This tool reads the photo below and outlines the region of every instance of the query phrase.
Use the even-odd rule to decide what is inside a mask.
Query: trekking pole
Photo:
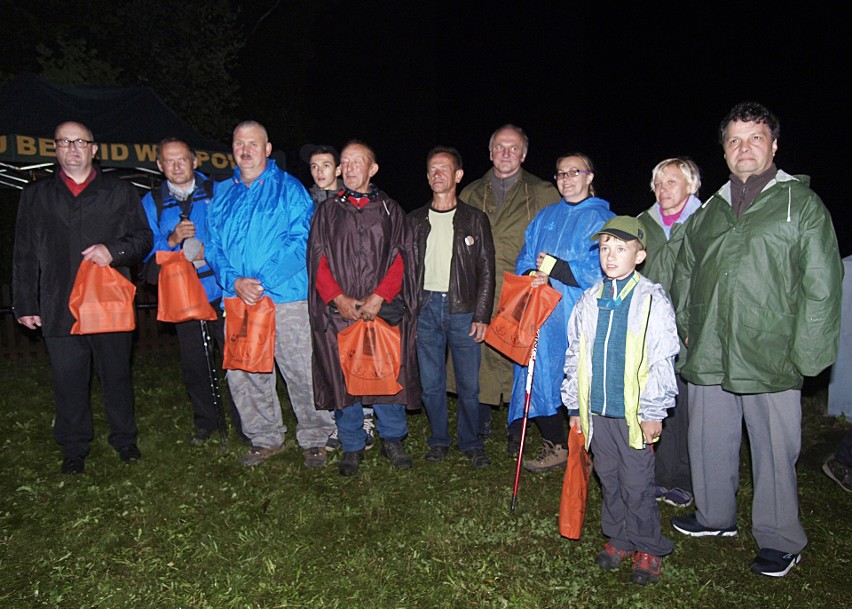
[[[537,352],[537,345],[539,337],[538,329],[535,336],[528,366],[525,389],[525,398],[522,421],[522,425],[519,450],[517,458],[515,475],[511,505],[511,512],[514,513],[516,508],[520,475],[525,443],[531,397],[532,383]]]
[[[218,429],[220,434],[220,442],[222,451],[227,453],[228,434],[227,423],[218,381],[214,359],[214,353],[212,340],[206,320],[200,320],[200,325],[205,354],[207,363],[208,375],[213,403],[216,412]]]

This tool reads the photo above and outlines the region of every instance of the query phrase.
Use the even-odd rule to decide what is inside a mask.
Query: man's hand
[[[360,317],[365,321],[374,321],[379,312],[384,299],[376,294],[374,292],[364,300],[360,308]]]
[[[354,321],[361,319],[361,315],[359,309],[363,304],[363,302],[354,298],[348,296],[343,293],[332,299],[342,317],[347,320]]]
[[[257,303],[263,296],[264,289],[258,280],[250,278],[237,278],[234,283],[234,291],[237,295],[246,305],[251,306]]]
[[[85,261],[91,261],[102,267],[109,265],[114,260],[108,249],[102,244],[95,244],[82,251],[83,259]]]
[[[187,238],[194,237],[196,232],[194,223],[187,219],[180,221],[175,227],[175,228],[168,238],[168,245],[173,248],[180,244]]]
[[[474,322],[471,325],[471,330],[469,336],[473,337],[474,342],[479,343],[484,342],[485,335],[488,325],[489,324]]]
[[[653,444],[660,436],[662,428],[662,421],[640,421],[640,426],[642,430],[645,444]]]
[[[42,321],[39,315],[33,315],[31,316],[23,316],[17,319],[17,322],[22,325],[31,330],[34,330],[42,326]]]

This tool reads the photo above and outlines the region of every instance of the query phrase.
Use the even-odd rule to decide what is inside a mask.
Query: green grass
[[[848,607],[852,602],[852,499],[820,472],[821,461],[841,437],[842,425],[824,417],[824,391],[805,399],[805,433],[799,471],[802,517],[811,540],[800,565],[782,580],[762,578],[747,571],[756,547],[749,533],[751,489],[748,462],[744,451],[738,538],[694,539],[679,536],[667,523],[679,511],[662,505],[663,530],[677,542],[676,550],[665,562],[662,582],[644,589],[630,583],[628,568],[614,574],[600,571],[592,562],[603,543],[599,530],[600,494],[593,482],[584,537],[575,543],[558,536],[557,519],[562,472],[522,476],[518,511],[509,511],[514,470],[501,437],[492,439],[486,446],[494,462],[487,470],[474,471],[457,451],[439,465],[423,462],[427,426],[424,415],[410,415],[408,448],[416,458],[413,470],[395,472],[375,449],[369,452],[358,476],[346,479],[337,475],[338,452],[323,471],[304,469],[292,435],[292,413],[284,412],[289,430],[286,452],[249,471],[237,463],[242,447],[233,441],[224,455],[215,441],[199,449],[189,446],[190,408],[183,392],[176,354],[138,356],[134,369],[142,461],[128,465],[109,447],[97,384],[93,393],[96,433],[84,476],[59,475],[60,453],[51,436],[52,402],[47,362],[0,362],[0,461],[0,607],[195,608],[340,608],[479,607],[483,608],[692,607]]]

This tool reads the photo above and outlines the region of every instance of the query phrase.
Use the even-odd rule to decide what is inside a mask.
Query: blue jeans
[[[366,433],[363,428],[364,420],[364,409],[360,401],[333,412],[338,428],[338,437],[344,452],[354,452],[365,449],[366,439]],[[401,441],[408,435],[405,407],[401,404],[381,404],[377,403],[371,405],[374,411],[376,423],[376,427],[381,438],[386,441]]]
[[[446,355],[448,343],[452,357],[458,393],[458,409],[457,442],[459,450],[464,451],[483,447],[483,440],[478,436],[480,411],[479,400],[479,372],[481,357],[481,345],[475,342],[470,335],[473,313],[449,314],[447,293],[425,291],[425,300],[418,318],[416,347],[422,387],[422,398],[430,423],[431,433],[428,445],[450,447],[451,441],[448,426],[448,411],[446,391]]]

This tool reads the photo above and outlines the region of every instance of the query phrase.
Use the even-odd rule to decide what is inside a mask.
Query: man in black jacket
[[[430,422],[431,432],[426,460],[436,462],[447,456],[451,442],[448,425],[446,362],[447,344],[451,350],[458,394],[457,446],[469,459],[472,467],[481,468],[490,464],[479,433],[479,372],[482,342],[490,319],[495,288],[495,252],[489,220],[483,212],[467,205],[456,197],[456,189],[463,176],[461,155],[454,148],[436,147],[427,154],[427,179],[433,192],[432,202],[410,213],[421,293],[416,345],[423,392],[422,399]]]
[[[92,166],[98,147],[90,130],[80,123],[68,122],[59,125],[55,132],[56,153],[60,169],[55,175],[27,186],[21,194],[14,247],[13,278],[13,308],[18,322],[31,330],[41,327],[52,368],[56,410],[54,436],[62,448],[64,459],[61,472],[71,474],[81,474],[93,435],[89,393],[92,359],[101,383],[104,404],[110,429],[109,442],[125,462],[139,460],[141,454],[136,444],[137,432],[134,415],[130,368],[131,332],[119,332],[83,335],[70,335],[74,320],[67,305],[79,264],[91,262],[101,266],[111,265],[129,279],[129,267],[141,261],[152,247],[153,239],[137,194],[130,184],[103,174]]]

